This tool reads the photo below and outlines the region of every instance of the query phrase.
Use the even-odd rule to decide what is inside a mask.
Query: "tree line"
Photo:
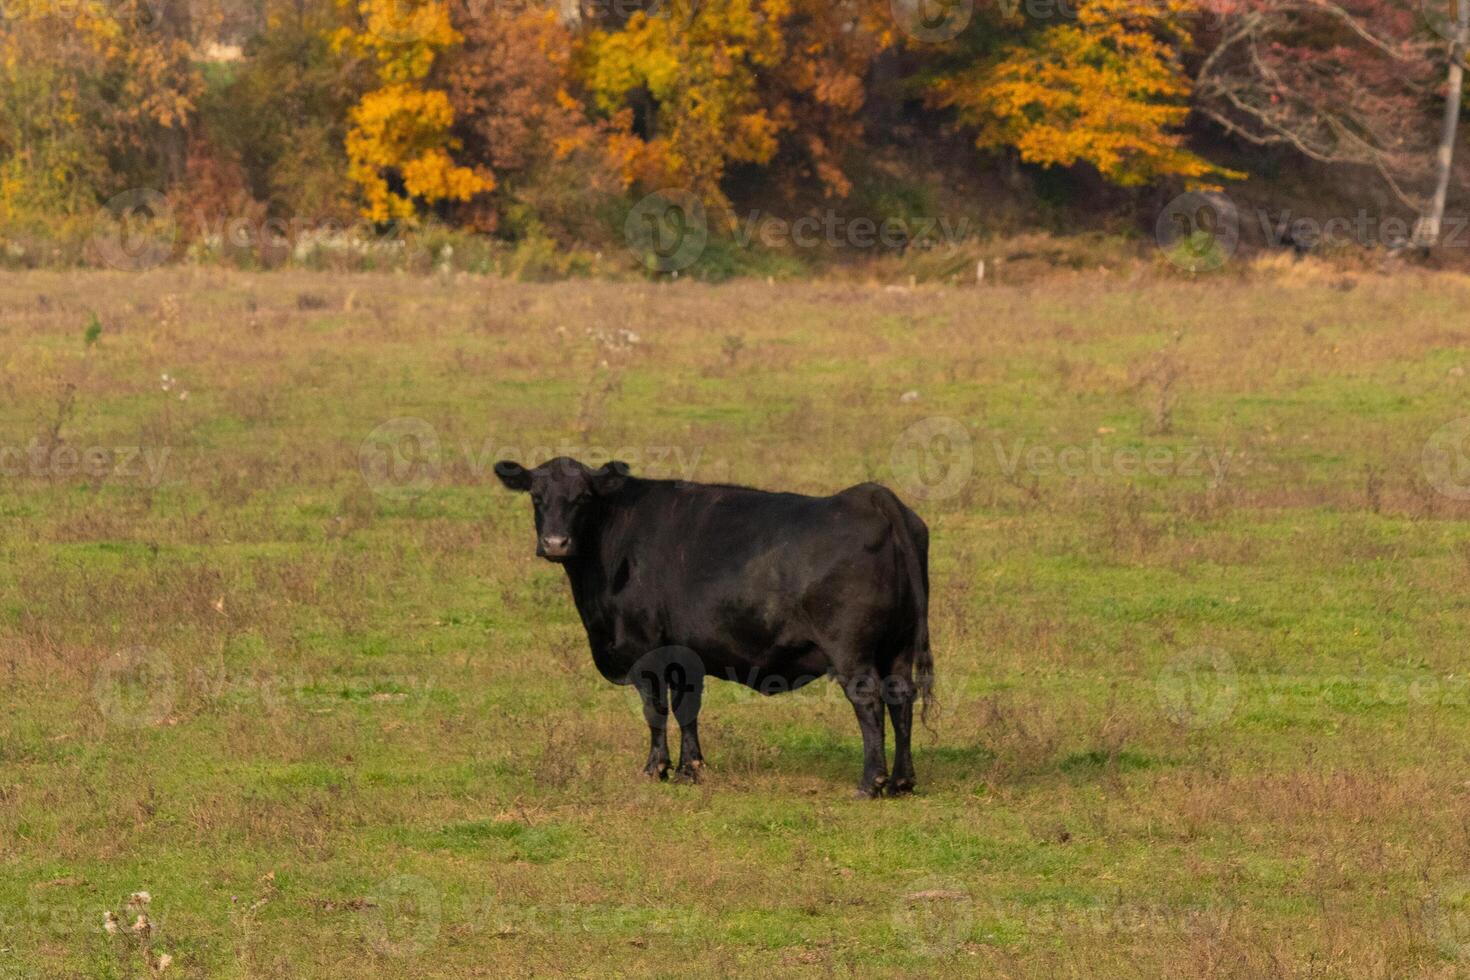
[[[373,0],[4,0],[0,37],[0,216],[8,235],[81,223],[114,194],[149,187],[179,206],[214,213],[360,218],[379,226],[436,223],[509,238],[536,233],[567,241],[595,241],[615,202],[678,187],[720,214],[755,187],[801,201],[846,199],[875,147],[892,140],[899,125],[964,136],[978,161],[1085,170],[1117,187],[1225,188],[1251,168],[1222,165],[1207,148],[1225,142],[1370,170],[1403,206],[1421,217],[1415,235],[1432,242],[1452,186],[1468,0],[1263,0]]]

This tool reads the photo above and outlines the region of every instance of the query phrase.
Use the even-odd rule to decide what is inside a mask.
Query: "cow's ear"
[[[629,464],[619,461],[611,461],[590,474],[593,485],[599,495],[607,495],[615,492],[621,488],[630,472]]]
[[[494,472],[504,486],[511,490],[522,492],[529,490],[531,483],[530,472],[518,463],[507,460],[501,460],[494,465]]]

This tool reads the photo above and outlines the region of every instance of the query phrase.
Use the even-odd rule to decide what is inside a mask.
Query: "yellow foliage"
[[[610,152],[621,164],[625,182],[661,184],[679,181],[714,204],[724,202],[717,185],[728,162],[766,163],[774,156],[782,124],[761,104],[759,86],[761,71],[773,67],[783,55],[784,45],[779,22],[786,8],[784,0],[759,4],[755,0],[706,0],[687,23],[677,16],[649,16],[636,12],[619,32],[594,31],[583,47],[583,78],[597,106],[617,118],[632,91],[645,89],[657,107],[655,130],[646,140],[622,131],[611,138]]]
[[[1076,22],[1043,29],[1026,43],[1009,48],[1000,62],[959,74],[937,84],[937,102],[955,109],[960,121],[978,128],[976,144],[983,147],[1014,146],[1026,162],[1068,166],[1080,160],[1092,163],[1108,180],[1126,187],[1169,175],[1186,177],[1203,187],[1202,178],[1243,176],[1215,166],[1184,148],[1179,128],[1187,116],[1190,85],[1179,64],[1178,49],[1190,41],[1185,21],[1193,7],[1190,0],[1081,0]]]
[[[361,32],[343,28],[332,36],[333,47],[373,58],[381,88],[367,93],[351,111],[346,143],[349,179],[359,186],[365,201],[361,214],[377,223],[392,220],[411,222],[416,219],[415,198],[427,203],[445,200],[464,201],[495,188],[494,178],[485,170],[456,165],[449,154],[459,146],[449,133],[455,117],[446,93],[417,85],[428,76],[438,53],[463,39],[453,27],[447,3],[442,0],[357,0],[355,6],[363,24]],[[388,182],[391,173],[400,177],[408,196],[394,192]]]
[[[156,182],[174,160],[175,136],[187,126],[203,86],[188,43],[143,0],[81,0],[59,6],[52,0],[16,0],[7,7],[6,24],[0,31],[0,218],[8,223],[26,215],[59,214],[94,208],[99,194],[143,182]]]
[[[462,38],[452,25],[448,5],[440,0],[356,0],[354,5],[361,21],[361,31],[343,27],[332,36],[334,48],[367,55],[375,59],[379,78],[386,84],[421,80],[428,75],[437,52],[458,43]]]

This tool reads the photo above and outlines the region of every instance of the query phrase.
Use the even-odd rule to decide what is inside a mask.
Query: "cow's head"
[[[509,460],[498,461],[493,469],[501,482],[511,490],[530,493],[533,502],[537,540],[536,555],[560,563],[579,554],[579,545],[595,519],[602,499],[621,488],[630,471],[626,463],[614,461],[594,470],[571,458],[559,457],[530,470]]]

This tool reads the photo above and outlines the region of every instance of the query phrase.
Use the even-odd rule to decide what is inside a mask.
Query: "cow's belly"
[[[772,648],[759,657],[744,656],[740,654],[702,657],[707,677],[741,684],[768,696],[796,690],[827,674],[831,665],[824,653],[816,647],[800,649]]]
[[[708,678],[738,683],[767,694],[795,690],[828,673],[832,664],[818,636],[797,606],[798,597],[788,596],[784,600],[749,603],[737,609],[727,605],[717,610],[706,609],[695,615],[671,615],[667,621],[673,626],[667,641],[693,650],[701,660]]]
[[[692,604],[677,612],[671,609],[645,610],[626,608],[611,610],[606,632],[607,642],[593,652],[599,672],[616,683],[623,683],[639,659],[664,648],[686,648],[698,657],[707,678],[738,683],[770,695],[795,690],[827,674],[832,664],[814,636],[804,633],[794,612],[772,608],[759,610],[747,615],[707,615],[694,611]]]

